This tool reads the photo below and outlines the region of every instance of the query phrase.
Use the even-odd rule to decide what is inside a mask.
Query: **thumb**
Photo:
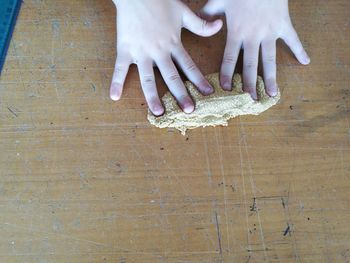
[[[215,34],[222,28],[223,24],[222,20],[218,19],[212,22],[209,22],[199,17],[195,14],[191,10],[186,8],[185,12],[183,16],[183,27],[196,34],[200,36],[206,37],[211,36]]]

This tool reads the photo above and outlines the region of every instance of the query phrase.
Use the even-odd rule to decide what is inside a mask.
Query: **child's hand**
[[[134,63],[138,66],[141,84],[146,100],[150,109],[154,115],[163,115],[164,109],[159,98],[155,82],[153,66],[157,65],[167,85],[183,110],[187,113],[191,113],[194,109],[194,105],[184,85],[174,64],[173,59],[178,64],[187,76],[198,88],[201,93],[207,95],[213,92],[213,89],[204,77],[182,45],[181,40],[181,29],[184,27],[196,34],[202,36],[210,36],[218,32],[222,26],[222,21],[218,20],[214,22],[207,22],[198,17],[184,4],[178,0],[113,0],[117,7],[117,27],[118,31],[117,46],[117,57],[113,80],[111,86],[110,95],[113,100],[119,100],[121,96],[125,79],[129,69],[130,64]]]
[[[301,64],[309,64],[310,60],[303,47],[293,26],[289,15],[288,4],[288,0],[210,0],[202,11],[203,15],[207,17],[220,14],[225,14],[227,19],[228,31],[227,43],[223,60],[220,79],[222,86],[226,89],[231,89],[232,74],[233,75],[240,49],[244,48],[244,64],[243,68],[244,90],[251,94],[252,98],[257,99],[256,87],[259,50],[261,45],[264,73],[264,77],[267,93],[271,96],[275,96],[278,92],[278,88],[276,80],[276,39],[281,38],[285,41]]]

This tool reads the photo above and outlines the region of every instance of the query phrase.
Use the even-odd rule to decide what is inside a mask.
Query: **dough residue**
[[[280,93],[275,97],[271,97],[266,94],[264,82],[260,76],[258,77],[257,88],[258,101],[254,101],[248,93],[244,93],[242,89],[243,85],[241,75],[235,74],[233,78],[232,91],[226,91],[221,88],[218,73],[207,75],[206,77],[210,83],[214,88],[215,92],[208,96],[202,95],[192,83],[187,81],[185,85],[195,104],[195,110],[192,114],[187,114],[183,112],[169,91],[162,97],[162,101],[165,108],[165,112],[162,116],[156,117],[149,110],[148,115],[148,119],[151,124],[160,128],[174,128],[179,130],[185,136],[186,130],[200,127],[215,126],[221,125],[228,126],[228,120],[240,115],[257,115],[265,111],[276,104],[280,98]]]

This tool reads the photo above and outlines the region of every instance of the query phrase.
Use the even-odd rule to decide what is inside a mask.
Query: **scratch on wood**
[[[249,241],[248,217],[247,202],[246,193],[245,182],[245,178],[243,166],[244,165],[243,158],[242,148],[241,144],[243,135],[241,129],[238,130],[238,135],[240,138],[239,142],[238,143],[239,147],[240,159],[240,169],[242,181],[243,199],[244,200],[243,205],[244,203],[244,208],[245,214],[247,234],[248,248],[251,249],[250,240]],[[249,261],[250,259],[250,254],[248,260]]]
[[[282,205],[284,209],[286,206],[286,204],[283,197],[281,197]]]
[[[96,86],[92,83],[91,82],[91,87],[94,92],[96,92]]]
[[[349,263],[349,258],[348,260],[349,256],[350,252],[349,254],[350,250],[350,249],[347,249],[341,253],[341,255],[343,258],[345,263]]]
[[[290,228],[289,224],[287,224],[287,228],[285,230],[283,234],[283,236],[286,236],[287,234],[291,235]]]
[[[217,212],[215,212],[216,228],[218,237],[218,241],[220,253],[220,254],[222,258],[222,250],[221,239],[221,235],[218,221]]]
[[[59,36],[60,30],[60,21],[55,19],[56,20],[52,20],[52,28],[53,36],[57,38]]]
[[[255,199],[258,200],[270,201],[274,201],[278,200],[282,198],[284,199],[284,198],[288,199],[288,196],[284,196],[280,195],[274,196],[270,195],[272,196],[256,196]]]
[[[256,199],[254,196],[253,201],[253,203],[250,207],[250,211],[255,212],[257,211],[256,203]]]
[[[190,201],[191,206],[195,209],[193,210],[197,210],[197,208],[196,204],[193,199],[190,193],[179,179],[177,174],[173,169],[169,169],[169,173],[170,171],[173,176],[170,178],[175,178],[175,180],[179,183],[177,184],[181,187],[182,191],[184,194]],[[134,139],[139,143],[141,143],[143,144],[158,158],[164,162],[165,162],[164,156],[159,154],[157,151],[155,151],[153,147],[152,147],[148,144],[146,144],[142,141],[138,139]],[[129,135],[126,131],[117,125],[114,125],[113,128],[116,129],[117,129],[124,134]],[[204,229],[206,233],[202,233],[203,237],[211,237],[211,235],[209,233],[208,229]],[[209,238],[210,242],[214,245],[214,242],[212,238]],[[202,220],[200,220],[200,223],[203,224]]]
[[[239,120],[240,124],[240,129],[242,133],[242,140],[245,151],[247,157],[247,161],[249,170],[249,177],[251,185],[253,196],[254,198],[255,208],[257,207],[256,200],[256,192],[257,188],[255,184],[253,176],[253,172],[250,155],[249,155],[247,139],[246,138],[245,131],[243,123],[240,118]],[[259,211],[258,209],[255,209],[260,229],[260,234],[263,247],[264,251],[264,256],[265,260],[269,258],[266,252],[267,247],[266,247],[264,235],[260,216]]]
[[[209,184],[211,187],[212,185],[212,174],[210,165],[210,161],[208,149],[207,137],[203,130],[202,134],[203,138],[204,147],[204,151],[206,159],[207,169],[207,173]]]
[[[13,224],[7,222],[2,224],[4,225],[2,226],[11,227],[17,229],[19,229],[26,230],[31,232],[44,234],[46,235],[55,236],[55,238],[73,240],[78,242],[82,242],[92,244],[99,246],[113,248],[117,249],[122,252],[129,252],[129,249],[110,245],[110,244],[98,242],[89,239],[77,238],[69,235],[53,232],[51,232],[45,231],[40,228],[34,228],[32,227],[30,228]]]
[[[6,108],[16,117],[18,117],[18,114],[13,110],[9,107]]]
[[[268,251],[268,248],[265,248],[261,249],[248,249],[247,252],[255,252]]]
[[[219,153],[220,168],[222,177],[222,182],[223,180],[224,185],[226,185],[225,173],[223,163],[223,157],[221,140],[219,140],[216,130],[214,130],[215,137],[216,141],[216,143]],[[229,236],[230,238],[228,222],[227,206],[226,191],[226,187],[223,187],[224,207],[225,217],[226,221],[227,243],[228,253],[230,253],[230,241]],[[220,133],[219,133],[220,135],[222,134]]]

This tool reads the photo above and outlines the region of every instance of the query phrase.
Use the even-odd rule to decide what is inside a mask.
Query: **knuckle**
[[[273,55],[267,55],[265,58],[265,62],[270,63],[268,64],[272,64],[275,63],[276,59],[277,58]]]
[[[271,77],[267,79],[266,78],[265,84],[266,82],[266,86],[270,87],[274,87],[277,86],[276,78],[275,77]]]
[[[222,73],[221,75],[221,79],[223,82],[227,82],[232,80],[232,77],[227,74]]]
[[[256,60],[250,59],[251,60],[247,60],[245,64],[245,67],[248,69],[254,69],[256,68],[258,63],[257,62]]]
[[[154,86],[155,82],[155,78],[153,76],[149,75],[146,75],[142,77],[142,86],[147,87],[145,88],[150,87]]]
[[[179,99],[179,102],[183,103],[187,102],[191,102],[191,99],[188,94],[183,94],[179,97],[178,101]]]
[[[201,28],[202,32],[204,32],[208,26],[208,22],[206,20],[202,19]]]
[[[149,105],[152,106],[156,106],[159,100],[159,97],[152,95],[149,97]]]
[[[167,79],[171,82],[177,82],[181,79],[180,78],[179,74],[175,72],[172,72],[167,75]]]
[[[235,55],[231,54],[226,54],[223,59],[223,64],[227,64],[230,65],[236,63],[237,57]]]
[[[250,81],[246,83],[244,84],[246,85],[244,85],[246,89],[252,91],[256,89],[256,83]]]
[[[191,59],[187,57],[185,60],[185,66],[186,70],[191,72],[196,71],[197,68],[195,64],[192,60],[193,59]]]
[[[114,90],[118,90],[122,88],[123,87],[123,83],[121,81],[117,80],[116,80],[112,82],[111,89]]]

